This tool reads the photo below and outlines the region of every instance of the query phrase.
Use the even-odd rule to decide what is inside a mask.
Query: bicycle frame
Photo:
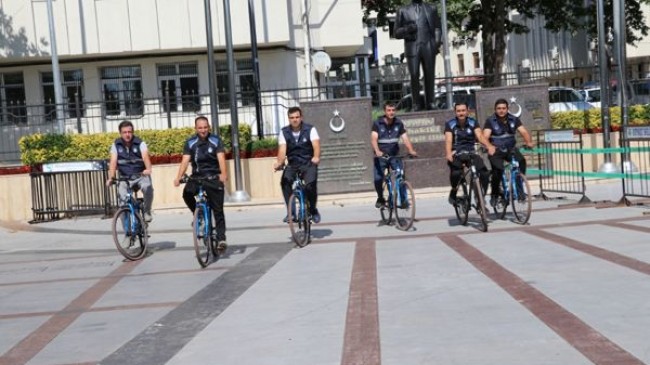
[[[207,237],[208,233],[209,235],[212,224],[210,223],[212,222],[211,217],[212,214],[210,205],[207,203],[206,194],[202,183],[198,181],[198,189],[196,195],[195,193],[196,207],[201,206],[202,209],[204,222],[210,222],[204,225],[204,230],[203,235]],[[194,228],[199,230],[199,227]]]
[[[390,159],[396,159],[400,161],[400,165],[402,165],[401,158],[397,156],[391,156],[384,159],[389,161],[385,175],[384,173],[384,179],[386,182],[388,190],[388,199],[387,201],[390,209],[393,209],[393,198],[392,200],[394,186],[399,186],[404,179],[404,175],[403,166],[397,169],[393,169],[390,163]],[[402,192],[398,188],[396,192],[398,202],[402,201]]]
[[[121,207],[128,207],[130,212],[129,217],[129,222],[123,222],[124,224],[125,231],[130,233],[134,233],[138,231],[137,222],[138,220],[134,218],[141,211],[142,198],[137,198],[136,193],[132,188],[130,182],[127,180],[117,180],[117,183],[127,183],[127,204]]]
[[[298,220],[302,220],[304,217],[308,217],[311,221],[311,216],[309,215],[309,211],[307,208],[305,197],[304,188],[304,183],[298,171],[295,176],[292,184],[292,188],[293,194],[299,198],[300,203],[299,212],[297,212],[296,216]]]
[[[517,175],[520,173],[519,167],[519,163],[515,157],[512,153],[510,161],[505,163],[504,170],[502,176],[503,195],[506,203],[510,201],[510,194],[512,194],[515,199],[519,197],[518,188],[516,182]]]

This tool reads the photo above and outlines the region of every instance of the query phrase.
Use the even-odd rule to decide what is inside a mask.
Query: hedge
[[[585,131],[602,131],[601,118],[601,108],[596,108],[585,111],[579,111],[559,112],[551,114],[551,128],[556,129],[571,129]],[[629,125],[646,125],[650,123],[650,105],[633,105],[628,108],[628,121]],[[619,130],[622,123],[621,118],[621,107],[610,107],[610,126],[612,130]]]
[[[19,142],[21,153],[21,160],[24,165],[31,166],[43,163],[69,161],[107,159],[111,144],[119,137],[118,133],[86,134],[35,134],[22,137]],[[192,127],[161,130],[138,130],[135,134],[147,143],[152,159],[159,161],[168,159],[168,156],[181,156],[184,141],[196,132]],[[265,148],[272,147],[274,142],[277,148],[277,141],[273,142],[265,140],[257,141],[251,141],[251,130],[249,125],[241,125],[239,129],[239,140],[240,150],[252,152],[256,148]],[[231,149],[231,125],[219,127],[221,137],[227,150]]]

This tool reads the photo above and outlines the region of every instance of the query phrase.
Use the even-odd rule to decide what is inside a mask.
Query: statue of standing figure
[[[394,32],[396,38],[404,40],[405,55],[410,75],[411,92],[413,103],[413,112],[423,109],[437,109],[434,102],[435,90],[435,60],[441,41],[441,22],[437,10],[432,4],[426,3],[421,0],[412,0],[411,4],[400,7],[397,11]],[[420,66],[422,66],[424,78],[424,95],[425,105],[421,106],[420,89]]]

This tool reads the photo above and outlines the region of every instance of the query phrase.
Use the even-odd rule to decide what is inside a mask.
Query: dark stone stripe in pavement
[[[260,246],[240,263],[203,288],[182,304],[170,312],[115,352],[100,362],[101,364],[130,365],[138,365],[163,364],[167,362],[219,315],[267,272],[292,249],[290,245],[284,244],[268,244]],[[206,364],[211,355],[211,348],[206,348]]]
[[[612,227],[621,228],[627,230],[632,230],[644,233],[650,233],[650,227],[645,227],[631,224],[627,224],[619,222],[608,222],[602,224],[607,225]]]
[[[505,268],[479,250],[469,244],[460,237],[451,235],[444,235],[439,237],[443,242],[503,289],[518,302],[525,307],[545,324],[591,361],[596,364],[627,365],[643,365],[643,362],[594,329],[570,312]]]
[[[539,237],[544,239],[573,249],[610,262],[642,273],[650,276],[650,264],[642,261],[607,250],[602,248],[587,244],[581,242],[567,237],[541,230],[527,230],[526,233]]]
[[[0,287],[30,285],[37,285],[51,283],[97,280],[102,277],[80,277],[78,278],[64,278],[45,280],[26,281],[20,282],[0,283]],[[212,268],[208,267],[204,269],[192,269],[178,270],[156,271],[137,274],[129,275],[124,275],[130,277],[163,275],[193,273],[204,271],[218,271],[229,270],[231,266],[221,266]]]
[[[0,359],[0,365],[21,365],[26,363],[47,346],[47,344],[62,332],[82,314],[115,285],[123,277],[134,269],[141,261],[131,261],[123,264],[100,280],[94,285],[82,293],[63,309],[55,314],[47,321],[4,354]]]
[[[375,242],[370,240],[361,240],[356,243],[350,287],[341,364],[346,365],[381,365],[377,283],[377,274]]]
[[[91,312],[101,312],[125,310],[130,310],[148,308],[171,307],[176,307],[183,302],[162,302],[160,303],[149,303],[126,305],[117,306],[95,307],[79,311],[80,314]],[[53,311],[46,312],[35,312],[19,313],[0,315],[0,320],[22,318],[36,317],[56,315],[59,312]],[[66,313],[73,313],[72,310]]]
[[[4,261],[0,262],[0,265],[11,265],[26,264],[46,262],[66,261],[91,259],[98,258],[104,258],[110,255],[106,253],[104,254],[100,254],[77,256],[69,256],[56,258],[40,259],[36,258],[28,260],[12,261]],[[19,252],[13,252],[8,254],[25,254],[27,251],[21,251]],[[64,254],[69,254],[68,250],[64,252],[58,251],[56,252]],[[114,253],[117,250],[113,250]],[[2,253],[6,255],[8,253]],[[3,257],[8,257],[7,255]]]

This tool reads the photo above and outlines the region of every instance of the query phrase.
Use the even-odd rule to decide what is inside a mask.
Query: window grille
[[[104,113],[108,116],[142,116],[144,111],[142,87],[141,70],[140,66],[118,66],[116,67],[105,67],[100,70],[104,105]]]
[[[164,112],[171,111],[179,111],[179,105],[182,111],[188,111],[197,112],[201,109],[199,93],[198,68],[197,63],[175,63],[171,64],[157,64],[159,94],[161,99],[160,103]]]

